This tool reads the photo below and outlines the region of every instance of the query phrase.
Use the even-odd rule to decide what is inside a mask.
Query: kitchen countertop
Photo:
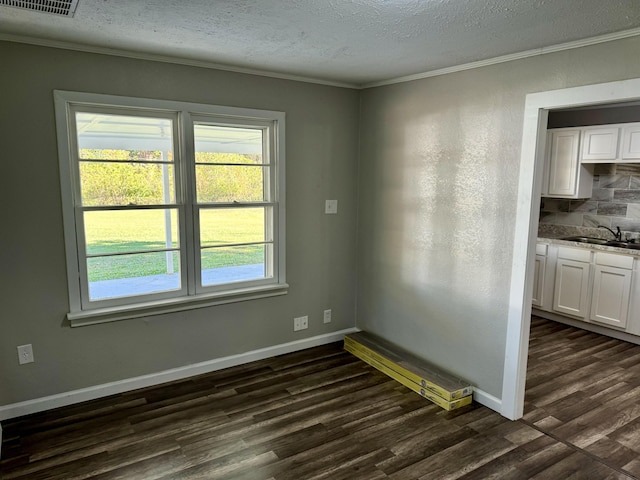
[[[585,243],[559,239],[560,238],[552,238],[538,237],[536,242],[540,243],[555,244],[587,249],[628,255],[640,258],[640,250],[623,248],[619,247]]]

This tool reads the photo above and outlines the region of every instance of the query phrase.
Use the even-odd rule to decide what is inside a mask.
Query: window
[[[55,96],[70,304],[69,320],[74,325],[109,321],[286,293],[284,243],[284,113],[164,101],[56,91]]]

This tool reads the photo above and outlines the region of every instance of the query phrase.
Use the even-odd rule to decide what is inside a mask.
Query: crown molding
[[[380,81],[361,84],[345,82],[339,82],[309,77],[221,64],[202,60],[190,59],[179,57],[89,45],[38,38],[34,37],[0,33],[0,41],[5,41],[99,54],[176,64],[266,77],[301,82],[351,89],[365,89],[407,82],[459,72],[536,56],[578,48],[633,37],[640,35],[640,27],[622,31],[515,53],[468,63]]]
[[[525,51],[459,65],[396,78],[375,82],[368,83],[360,86],[361,89],[364,89],[407,82],[427,78],[493,65],[545,54],[568,50],[623,39],[640,35],[640,28],[637,28],[618,32],[579,40]]]
[[[19,35],[0,33],[0,41],[5,41],[19,43],[98,54],[115,56],[189,66],[274,78],[343,88],[360,89],[361,85],[345,82],[338,82],[315,78],[262,70],[234,66],[216,63],[203,60],[191,59],[174,56],[157,54],[113,48],[88,45],[72,42],[67,42]]]

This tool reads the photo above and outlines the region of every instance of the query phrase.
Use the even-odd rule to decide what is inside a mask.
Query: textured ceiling
[[[0,6],[0,38],[30,41],[37,39],[165,56],[353,85],[363,85],[622,31],[640,28],[640,0],[79,0],[74,19]]]

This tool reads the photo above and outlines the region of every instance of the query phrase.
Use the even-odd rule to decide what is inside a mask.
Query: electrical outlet
[[[323,322],[326,324],[326,323],[330,323],[332,319],[332,310],[330,309],[326,309],[328,310],[324,310]]]
[[[294,318],[294,331],[298,331],[300,330],[307,329],[308,327],[308,316],[301,316],[303,317],[298,317]]]
[[[31,343],[26,345],[18,346],[17,349],[18,352],[19,364],[23,364],[30,363],[34,362],[34,358],[33,349]]]

